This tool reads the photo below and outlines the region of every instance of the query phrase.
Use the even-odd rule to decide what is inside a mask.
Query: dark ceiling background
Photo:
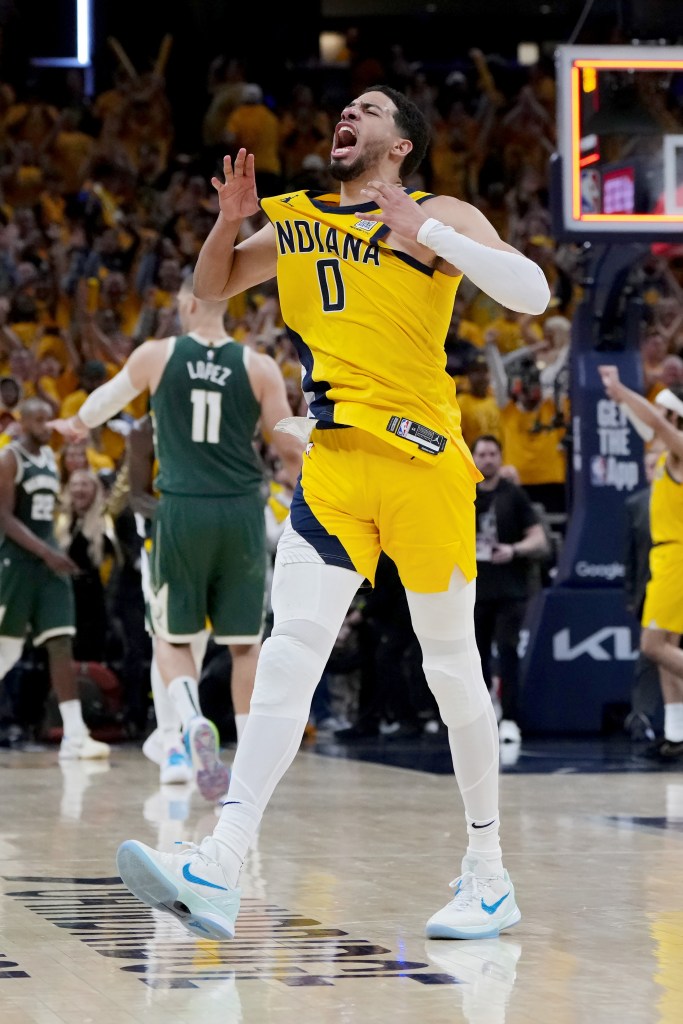
[[[219,0],[94,0],[95,91],[109,87],[116,60],[106,40],[112,35],[120,41],[138,69],[149,70],[165,33],[173,35],[173,46],[167,69],[168,87],[180,122],[192,119],[206,105],[206,73],[211,60],[221,54],[246,57],[248,76],[264,85],[267,93],[275,94],[304,73],[315,86],[319,33],[324,30],[346,32],[352,25],[359,28],[365,50],[386,58],[393,44],[401,44],[407,58],[439,72],[467,61],[468,50],[476,46],[502,63],[515,60],[519,41],[536,41],[551,62],[555,44],[573,41],[598,44],[641,38],[683,43],[683,0],[397,0],[293,0],[266,13],[261,3],[239,5]],[[21,84],[30,73],[30,57],[73,52],[75,0],[0,0],[0,78]]]

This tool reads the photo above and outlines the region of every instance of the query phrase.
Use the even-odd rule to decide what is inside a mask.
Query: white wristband
[[[90,394],[78,411],[78,416],[87,427],[91,429],[102,424],[119,412],[130,402],[142,392],[145,388],[136,388],[132,382],[126,365],[118,374]]]
[[[421,226],[417,235],[417,241],[433,250],[436,254],[464,273],[472,283],[506,308],[519,312],[537,315],[544,312],[550,300],[550,290],[543,271],[536,263],[521,254],[491,248],[457,232],[451,227],[430,217]]]

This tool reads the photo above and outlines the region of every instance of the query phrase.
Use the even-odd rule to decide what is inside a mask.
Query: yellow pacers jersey
[[[363,212],[377,212],[374,203],[340,207],[339,196],[300,191],[261,200],[261,207],[275,228],[278,257],[277,280],[283,318],[303,365],[302,385],[311,413],[321,426],[344,425],[358,427],[425,461],[434,461],[449,442],[459,449],[474,480],[482,479],[462,438],[454,383],[445,370],[444,342],[451,318],[455,294],[460,279],[440,273],[410,256],[392,249],[385,239],[389,232],[385,225],[363,219]],[[412,191],[411,195],[419,202],[431,194]]]
[[[658,460],[651,489],[650,508],[650,522],[652,545],[649,556],[650,578],[647,585],[641,621],[645,628],[655,628],[683,635],[683,484],[676,482],[670,474],[666,466],[667,453],[663,453]]]
[[[658,459],[651,489],[650,510],[650,526],[653,545],[675,543],[681,544],[681,554],[683,558],[683,484],[673,479],[666,466],[667,455],[665,451]]]

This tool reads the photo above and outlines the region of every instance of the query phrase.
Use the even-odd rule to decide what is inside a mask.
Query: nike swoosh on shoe
[[[182,872],[183,878],[188,882],[202,885],[223,891],[228,891],[227,887],[224,887],[206,880],[193,874],[190,869],[189,864],[186,863],[183,867]]]
[[[487,914],[491,915],[495,913],[495,912],[508,897],[511,894],[508,892],[499,899],[498,901],[491,905],[487,905],[482,896],[481,903],[481,907]]]

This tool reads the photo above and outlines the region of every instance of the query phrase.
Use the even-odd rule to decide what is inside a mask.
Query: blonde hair
[[[113,521],[106,511],[106,497],[103,485],[99,478],[90,469],[75,469],[69,478],[70,481],[76,473],[84,474],[94,485],[94,495],[91,504],[83,515],[78,515],[74,509],[68,481],[63,488],[60,500],[61,512],[57,519],[55,530],[57,541],[63,550],[68,549],[77,526],[86,539],[88,554],[92,564],[100,568],[105,558],[105,539],[109,538],[114,547],[118,551],[114,530]]]

